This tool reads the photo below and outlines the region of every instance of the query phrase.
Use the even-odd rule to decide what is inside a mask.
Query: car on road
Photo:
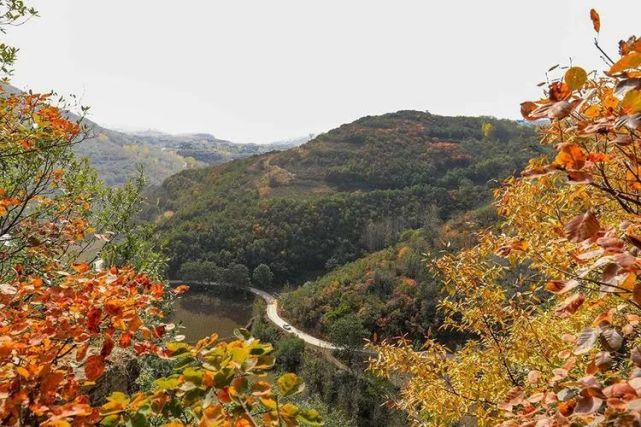
[[[285,323],[283,326],[283,330],[284,329],[288,331],[291,331],[291,326],[289,324]]]

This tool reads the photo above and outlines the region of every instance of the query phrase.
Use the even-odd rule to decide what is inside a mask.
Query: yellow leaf
[[[23,377],[28,379],[30,376],[30,374],[28,370],[23,367],[19,366],[15,369],[15,370],[17,374],[21,375]]]
[[[622,102],[622,107],[627,114],[634,114],[641,111],[641,91],[637,90],[629,90],[626,94]]]
[[[611,67],[608,73],[610,74],[614,74],[633,68],[638,68],[641,64],[641,52],[631,52],[620,59]]]
[[[296,375],[292,373],[286,373],[278,378],[277,383],[279,390],[285,397],[303,390],[304,386],[302,379]]]
[[[636,292],[636,288],[635,284],[636,280],[636,274],[634,273],[629,273],[623,281],[620,286],[621,288]]]
[[[566,72],[564,78],[566,85],[572,90],[576,90],[581,89],[587,80],[587,73],[583,68],[579,67],[570,67]]]

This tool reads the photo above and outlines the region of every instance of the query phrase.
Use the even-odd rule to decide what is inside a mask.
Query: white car
[[[289,324],[285,323],[283,326],[283,330],[284,329],[288,331],[290,331],[291,330],[291,326]]]

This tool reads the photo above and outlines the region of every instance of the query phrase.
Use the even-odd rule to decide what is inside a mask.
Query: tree
[[[265,264],[260,264],[255,268],[252,276],[252,280],[253,284],[259,287],[263,288],[267,288],[272,285],[273,279],[273,274],[269,266]]]
[[[294,336],[288,336],[283,338],[279,341],[274,355],[275,355],[278,366],[282,369],[288,371],[296,372],[300,366],[305,347],[304,341]]]
[[[348,315],[333,322],[328,329],[328,336],[334,345],[350,350],[361,349],[364,345],[364,339],[370,335],[357,317],[353,315]]]
[[[303,410],[284,400],[302,389],[301,379],[292,374],[283,374],[273,386],[254,377],[272,367],[271,346],[240,332],[236,340],[221,344],[212,336],[193,346],[166,339],[174,325],[164,323],[162,307],[187,289],[183,284],[170,291],[156,277],[164,264],[149,241],[143,243],[144,231],[131,224],[139,198],[139,187],[134,185],[115,190],[105,189],[87,163],[74,157],[71,146],[82,142],[86,132],[82,121],[55,105],[52,94],[0,93],[0,308],[0,424],[4,426],[40,425],[53,427],[124,424],[146,426],[156,423],[175,425],[257,424],[254,419],[260,415],[263,425],[320,424],[318,413],[312,409]],[[130,397],[115,392],[101,408],[93,405],[87,391],[107,373],[115,346],[138,354],[170,359],[177,374],[156,380],[153,391]],[[0,0],[0,26],[19,22],[23,16],[36,14],[19,0]],[[3,72],[9,70],[16,50],[1,44],[0,53]],[[102,257],[112,264],[102,271],[92,271],[86,259]],[[214,404],[204,396],[217,396]]]
[[[221,270],[214,262],[208,261],[189,261],[182,264],[179,273],[180,279],[186,281],[194,280],[196,281],[215,282],[221,279]]]
[[[223,270],[222,274],[222,278],[224,282],[237,286],[244,287],[249,286],[250,282],[249,271],[245,265],[236,263],[231,263],[227,268]]]
[[[376,346],[379,356],[370,367],[382,376],[398,373],[411,375],[397,403],[419,422],[447,426],[471,417],[477,425],[638,425],[641,419],[640,348],[641,284],[637,278],[641,271],[641,179],[638,152],[640,144],[641,94],[637,80],[641,72],[641,41],[635,37],[619,43],[620,58],[614,61],[594,42],[609,65],[604,75],[589,74],[577,65],[566,69],[562,78],[551,80],[544,99],[520,105],[525,120],[548,119],[550,123],[542,128],[541,141],[557,151],[552,162],[546,156],[532,160],[521,178],[508,179],[495,195],[499,213],[505,218],[496,232],[480,231],[477,245],[438,259],[433,266],[440,272],[448,295],[438,305],[445,318],[443,326],[477,338],[470,340],[454,353],[435,340],[428,340],[419,352],[403,341]],[[597,33],[600,29],[600,18],[594,10],[590,13]]]

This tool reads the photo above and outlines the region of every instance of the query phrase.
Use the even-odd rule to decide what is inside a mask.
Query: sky
[[[588,16],[591,6],[600,11],[602,23],[600,43],[611,56],[616,54],[618,40],[640,32],[641,0],[544,0],[532,1],[510,0],[386,0],[172,0],[30,0],[41,16],[10,30],[5,39],[21,49],[12,83],[20,88],[76,95],[84,105],[91,106],[90,118],[106,127],[129,130],[152,129],[172,133],[206,132],[237,142],[267,142],[320,133],[362,117],[410,108],[445,115],[489,115],[502,118],[519,118],[519,103],[541,95],[536,84],[545,79],[545,71],[554,64],[572,64],[603,71],[604,67],[593,44],[594,33]]]

